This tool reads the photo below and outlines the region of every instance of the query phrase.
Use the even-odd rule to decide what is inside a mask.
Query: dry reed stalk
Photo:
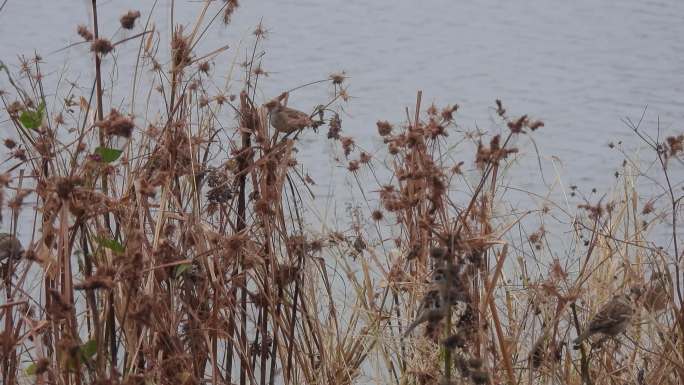
[[[424,106],[422,90],[402,126],[378,121],[378,131],[387,147],[387,162],[341,133],[341,120],[334,104],[347,98],[343,75],[331,75],[333,96],[310,113],[313,127],[329,126],[328,138],[341,147],[352,182],[359,188],[363,201],[350,212],[349,229],[314,232],[307,224],[304,173],[295,168],[299,135],[310,135],[308,130],[280,139],[269,124],[268,109],[255,101],[256,89],[264,72],[257,48],[266,32],[258,25],[237,96],[228,87],[211,94],[206,84],[214,75],[210,64],[227,46],[205,53],[194,52],[218,15],[229,22],[238,2],[206,2],[186,34],[172,19],[166,56],[152,33],[150,13],[142,31],[116,43],[100,38],[96,14],[93,34],[84,26],[77,31],[94,51],[95,78],[88,93],[78,96],[78,88],[56,89],[57,101],[47,106],[39,57],[23,61],[17,81],[3,64],[12,91],[0,93],[7,119],[2,120],[17,136],[5,142],[11,159],[0,177],[0,189],[15,192],[7,202],[13,234],[33,234],[20,261],[1,262],[5,303],[0,306],[2,337],[0,367],[7,384],[35,381],[63,384],[100,383],[269,383],[358,383],[372,375],[395,384],[537,382],[602,384],[623,382],[677,384],[684,378],[683,321],[677,223],[680,198],[670,169],[683,151],[684,137],[672,136],[657,144],[635,124],[629,127],[650,146],[662,173],[663,205],[656,196],[638,210],[645,198],[637,191],[639,167],[625,166],[619,187],[605,199],[586,198],[575,213],[545,199],[541,210],[502,212],[509,189],[505,175],[517,150],[511,147],[512,138],[530,134],[544,124],[527,116],[511,117],[499,100],[494,107],[503,131],[487,136],[454,130],[457,106]],[[650,314],[642,313],[627,330],[628,336],[583,344],[576,353],[567,344],[612,293],[634,285],[646,287],[655,272],[673,273],[673,286],[654,298],[663,298]],[[119,46],[140,38],[130,106],[122,105],[105,117],[105,91],[119,88],[102,78]],[[406,338],[403,332],[434,286],[449,310],[445,322],[427,322]],[[543,225],[553,209],[573,225],[567,251],[551,244]],[[662,224],[665,217],[673,247],[658,248],[648,231]],[[375,191],[360,182],[366,173],[382,181],[381,170],[392,176]],[[143,78],[150,81],[141,115],[135,117],[139,88]],[[17,221],[21,210],[34,209],[34,230]],[[534,211],[543,226],[529,235],[526,226]],[[449,291],[432,280],[445,269]],[[135,28],[136,11],[127,11],[126,25]]]

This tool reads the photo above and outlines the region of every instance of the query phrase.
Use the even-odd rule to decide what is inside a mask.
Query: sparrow
[[[21,244],[18,239],[14,236],[10,234],[4,233],[0,233],[0,262],[4,262],[8,259],[19,259],[19,258],[23,252],[23,248]]]
[[[270,113],[269,121],[271,125],[276,131],[287,134],[312,126],[313,121],[310,115],[298,110],[292,108],[286,107],[288,97],[288,93],[283,93],[278,97],[265,104],[265,106]]]
[[[404,333],[404,338],[408,335],[418,326],[426,322],[430,324],[435,324],[442,320],[446,316],[447,312],[447,307],[436,307],[434,308],[430,308],[422,309],[419,314],[413,322],[409,325]]]
[[[596,315],[593,316],[584,330],[574,341],[575,345],[579,345],[583,341],[594,334],[599,333],[609,337],[614,337],[626,330],[635,312],[632,296],[637,293],[632,292],[631,295],[621,294],[614,297],[607,303],[600,308]]]
[[[408,335],[414,329],[421,324],[426,322],[431,324],[435,324],[442,320],[450,311],[451,305],[455,305],[459,301],[464,301],[468,298],[458,283],[458,268],[454,266],[448,267],[441,267],[434,270],[427,291],[422,300],[418,310],[416,319],[409,325],[404,334],[404,336]]]
[[[439,291],[442,301],[447,304],[451,305],[455,305],[459,302],[467,302],[470,300],[470,296],[466,287],[463,283],[460,275],[460,267],[456,265],[437,267],[433,272],[431,288]]]

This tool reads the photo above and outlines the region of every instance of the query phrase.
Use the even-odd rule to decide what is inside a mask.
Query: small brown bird
[[[309,115],[301,111],[287,107],[286,106],[289,93],[283,93],[278,97],[265,104],[270,114],[269,121],[272,127],[276,129],[279,132],[288,134],[312,126],[313,121]]]
[[[636,294],[634,292],[629,295],[622,294],[614,297],[600,309],[595,316],[591,319],[583,332],[574,341],[575,345],[579,345],[583,341],[594,334],[599,333],[609,337],[614,337],[626,330],[635,312],[632,296]]]
[[[418,314],[415,320],[409,325],[404,334],[405,336],[422,323],[436,324],[444,318],[450,310],[451,306],[468,299],[467,293],[463,291],[459,284],[458,277],[459,269],[455,266],[445,267],[436,268],[433,272],[425,294],[418,309]]]
[[[416,327],[425,322],[435,324],[442,320],[446,316],[447,308],[445,307],[438,307],[434,308],[426,308],[421,310],[415,320],[409,325],[403,335],[406,336],[412,332]]]
[[[4,262],[9,259],[19,259],[23,251],[23,247],[17,238],[10,234],[4,233],[0,233],[0,262]]]

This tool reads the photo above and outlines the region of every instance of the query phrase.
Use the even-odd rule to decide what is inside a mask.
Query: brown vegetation
[[[377,131],[387,153],[371,153],[343,134],[338,104],[348,99],[344,72],[322,80],[332,88],[331,99],[305,112],[284,108],[288,92],[269,101],[255,101],[255,90],[264,74],[258,54],[243,63],[246,76],[238,93],[211,93],[206,83],[217,66],[210,65],[226,47],[204,55],[194,49],[212,21],[209,9],[228,23],[238,6],[238,1],[205,2],[194,27],[173,26],[166,58],[150,22],[135,24],[141,13],[130,10],[120,18],[123,29],[143,28],[143,32],[115,44],[98,36],[98,25],[78,27],[78,34],[89,43],[97,77],[82,96],[73,88],[62,98],[46,98],[40,58],[23,61],[19,75],[4,71],[12,88],[0,92],[4,106],[3,133],[13,130],[15,139],[3,138],[7,149],[0,180],[0,203],[7,216],[1,220],[13,232],[0,237],[0,295],[0,371],[4,384],[353,384],[357,383],[432,384],[681,384],[684,380],[684,324],[678,218],[680,196],[669,171],[682,152],[682,135],[655,142],[636,124],[627,123],[655,153],[665,193],[647,200],[640,198],[635,186],[640,173],[637,162],[625,162],[617,193],[605,200],[587,199],[574,210],[541,197],[540,209],[520,212],[504,208],[508,190],[501,180],[519,151],[511,145],[513,138],[544,134],[543,122],[525,115],[513,117],[498,99],[492,110],[502,129],[497,133],[464,132],[454,126],[459,106],[424,106],[421,92],[405,120],[377,121]],[[307,186],[314,183],[296,163],[298,138],[324,128],[345,159],[339,163],[350,172],[365,200],[351,212],[349,228],[317,233],[306,226]],[[154,80],[146,103],[159,109],[141,118],[120,105],[107,106],[101,76],[118,44],[141,44],[133,85],[147,72]],[[572,226],[563,250],[556,250],[543,223],[549,216],[563,216]],[[650,227],[670,223],[672,247],[660,247],[647,237]],[[385,166],[392,178],[373,189],[359,182],[359,173],[373,174]],[[622,315],[614,318],[602,306],[617,294],[633,294],[633,303],[621,303]],[[254,53],[267,34],[261,23],[254,33]],[[22,249],[13,236],[18,230],[31,236]],[[537,230],[527,233],[524,221],[538,217]],[[448,138],[465,150],[449,154]],[[35,223],[18,222],[21,216],[35,218]]]

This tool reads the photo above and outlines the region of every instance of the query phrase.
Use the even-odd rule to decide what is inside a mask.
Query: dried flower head
[[[340,120],[339,114],[335,113],[330,119],[329,124],[329,130],[327,135],[328,139],[334,139],[339,140],[340,138],[340,133],[342,129],[341,124],[341,118]]]
[[[86,41],[92,41],[94,37],[94,35],[90,31],[87,26],[83,25],[79,25],[77,28],[77,32],[79,36],[80,36]]]
[[[350,155],[352,151],[354,146],[354,142],[353,138],[349,137],[341,137],[340,140],[346,157]]]
[[[652,199],[644,204],[642,211],[642,215],[647,215],[653,212],[654,210],[654,202]]]
[[[535,121],[529,121],[527,124],[528,128],[532,131],[534,131],[542,127],[544,127],[544,123],[542,121],[538,120],[533,120]]]
[[[130,117],[122,115],[115,109],[112,109],[107,117],[103,120],[96,123],[96,126],[102,128],[106,136],[119,136],[127,138],[130,138],[135,127],[133,121]]]
[[[108,40],[103,38],[99,38],[92,41],[90,49],[91,51],[103,56],[109,53],[114,50],[114,45]]]
[[[134,28],[135,22],[140,16],[141,15],[139,11],[137,11],[129,10],[128,12],[121,16],[120,21],[122,28],[130,30]]]
[[[198,66],[198,70],[203,73],[206,74],[210,71],[210,63],[207,61],[202,61]]]
[[[344,71],[340,73],[334,73],[329,76],[329,77],[333,83],[333,84],[338,85],[342,84],[346,78],[346,75]]]
[[[370,161],[372,157],[371,155],[364,151],[360,153],[360,156],[359,161],[364,164],[368,164]]]
[[[270,74],[266,71],[265,71],[261,65],[257,65],[252,71],[252,73],[256,76],[266,76],[266,77]]]
[[[233,14],[238,7],[239,5],[238,0],[225,0],[223,1],[227,3],[224,9],[223,14],[223,20],[224,24],[229,24],[231,20],[231,18]]]
[[[496,112],[500,117],[505,118],[506,110],[503,106],[501,100],[497,99],[495,102],[497,107],[496,110]]]
[[[454,106],[448,106],[444,108],[441,112],[441,117],[444,121],[449,122],[453,121],[453,115],[458,109],[460,107],[456,104],[452,105]]]
[[[265,27],[264,29],[263,23],[260,22],[257,26],[253,32],[253,36],[254,35],[258,38],[266,38],[268,33],[268,31]]]
[[[671,136],[666,138],[667,147],[669,150],[669,156],[672,157],[677,156],[683,152],[684,152],[684,134],[677,136]]]
[[[523,132],[523,128],[526,124],[527,120],[527,115],[524,115],[517,119],[518,120],[508,122],[507,124],[512,133],[521,133]]]
[[[389,122],[385,121],[379,121],[376,123],[378,128],[378,132],[380,136],[386,136],[391,134],[393,126]]]
[[[173,68],[177,71],[181,69],[187,65],[191,62],[191,48],[189,43],[188,38],[183,35],[183,27],[179,27],[174,31],[171,43],[172,58],[173,64]]]

